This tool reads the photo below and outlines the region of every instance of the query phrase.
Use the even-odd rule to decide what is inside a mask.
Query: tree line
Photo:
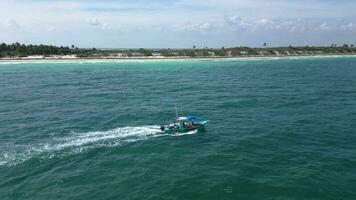
[[[265,43],[263,48],[239,47],[227,48],[221,47],[223,48],[198,48],[194,45],[193,48],[181,49],[146,49],[142,48],[138,49],[113,49],[109,50],[105,49],[94,49],[96,48],[88,49],[78,48],[72,45],[70,47],[66,46],[40,45],[28,45],[17,43],[8,44],[2,43],[0,45],[0,57],[24,57],[34,55],[50,56],[51,55],[75,55],[78,57],[103,57],[123,55],[123,57],[152,56],[175,57],[223,57],[246,56],[257,56],[280,55],[287,55],[291,54],[295,55],[312,54],[356,54],[356,48],[352,45],[347,45],[337,46],[335,43],[330,46],[324,46],[320,47],[314,46],[301,46],[293,47],[295,46],[281,47],[267,47]]]
[[[14,57],[12,56],[23,57],[33,55],[45,55],[43,56],[50,55],[67,55],[75,53],[77,50],[73,48],[65,47],[61,46],[59,47],[51,45],[27,45],[16,42],[17,43],[9,44],[1,43],[0,46],[0,56],[3,57]]]

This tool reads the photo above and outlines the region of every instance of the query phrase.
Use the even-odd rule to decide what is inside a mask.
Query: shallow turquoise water
[[[356,58],[301,58],[294,59],[238,60],[122,61],[97,62],[93,61],[43,62],[0,62],[0,199],[308,199],[356,199]],[[183,135],[165,135],[158,132],[159,125],[170,122],[175,115],[174,104],[178,104],[179,114],[196,114],[210,120],[205,132]]]

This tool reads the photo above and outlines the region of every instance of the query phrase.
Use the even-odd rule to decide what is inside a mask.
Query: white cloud
[[[99,21],[99,19],[95,17],[91,17],[93,18],[89,18],[87,21],[89,25],[97,27],[100,27],[100,29],[105,30],[110,30],[111,28],[110,24],[106,22],[103,22]]]
[[[97,18],[93,17],[94,18],[89,18],[88,21],[89,24],[93,26],[99,26],[101,24]]]
[[[183,23],[165,26],[167,29],[167,30],[183,32],[192,32],[201,33],[209,31],[213,31],[216,27],[216,25],[213,26],[211,23],[207,22],[203,22],[201,23],[189,23],[183,24]]]
[[[204,24],[200,24],[199,27],[199,28],[203,30],[207,30],[207,29],[211,28],[211,24],[209,23],[202,23]]]
[[[103,23],[101,26],[102,29],[105,30],[111,30],[111,26],[107,23]]]
[[[307,22],[300,19],[296,19],[298,20],[286,21],[282,22],[282,26],[284,30],[286,30],[290,32],[303,32],[311,29],[308,27],[310,26]]]
[[[275,31],[273,32],[282,31],[296,32],[319,31],[328,31],[335,30],[336,24],[330,24],[326,22],[321,23],[317,20],[305,20],[298,18],[293,20],[273,19],[275,20],[264,18],[252,18],[237,16],[225,16],[224,19],[227,25],[232,27],[236,30],[245,30],[253,32],[270,31]],[[340,26],[340,30],[352,30],[356,26],[352,23],[351,23]]]
[[[355,27],[355,26],[351,21],[350,23],[343,25],[340,26],[340,29],[344,31],[349,31],[354,29]]]
[[[226,23],[231,25],[235,25],[240,24],[243,20],[241,16],[229,16],[231,17],[225,16],[225,18],[224,18]]]
[[[331,26],[327,23],[325,22],[321,24],[317,27],[317,30],[323,31],[327,31],[331,30]]]
[[[229,25],[238,28],[240,28],[248,30],[254,32],[258,31],[260,29],[272,29],[275,24],[274,23],[274,22],[265,18],[256,19],[254,18],[249,18],[238,16],[229,16],[231,17],[225,16],[224,21]]]
[[[245,30],[255,31],[256,29],[256,25],[254,21],[252,19],[243,17],[241,16],[225,16],[224,19],[227,25],[228,25],[234,28]]]
[[[269,20],[268,20],[264,18],[257,20],[258,25],[259,24],[264,24],[262,25],[269,23]]]

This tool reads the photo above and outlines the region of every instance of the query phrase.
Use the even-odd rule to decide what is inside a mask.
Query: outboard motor
[[[161,124],[160,130],[163,131],[165,130],[165,127],[162,125]]]

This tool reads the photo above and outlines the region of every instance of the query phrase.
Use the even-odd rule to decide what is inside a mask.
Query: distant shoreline
[[[129,49],[123,50],[118,49],[106,50],[93,48],[89,49],[78,48],[73,45],[69,47],[46,45],[27,45],[18,43],[8,44],[2,43],[0,46],[0,60],[61,60],[84,59],[109,60],[113,59],[118,60],[151,60],[174,59],[222,59],[257,58],[284,57],[317,56],[333,56],[356,55],[356,48],[353,44],[340,46],[333,44],[330,46],[309,46],[267,47],[266,45],[262,48],[242,47],[220,48],[196,48],[196,47],[184,49],[147,49],[143,48],[137,49]]]
[[[232,60],[237,59],[235,60],[244,59],[252,59],[275,58],[304,58],[302,57],[309,58],[318,57],[322,58],[335,57],[356,57],[356,54],[315,54],[311,55],[310,53],[305,55],[268,55],[258,56],[254,55],[248,56],[238,56],[234,57],[230,56],[210,57],[209,56],[205,57],[189,57],[183,56],[161,57],[163,56],[157,57],[151,57],[147,56],[139,57],[76,57],[60,56],[50,57],[52,56],[46,57],[40,57],[36,56],[32,57],[14,58],[6,57],[8,58],[0,58],[0,62],[9,61],[54,61],[87,60],[120,60],[125,61],[125,60],[129,61],[142,60],[213,60],[217,59],[226,60],[230,59]]]

